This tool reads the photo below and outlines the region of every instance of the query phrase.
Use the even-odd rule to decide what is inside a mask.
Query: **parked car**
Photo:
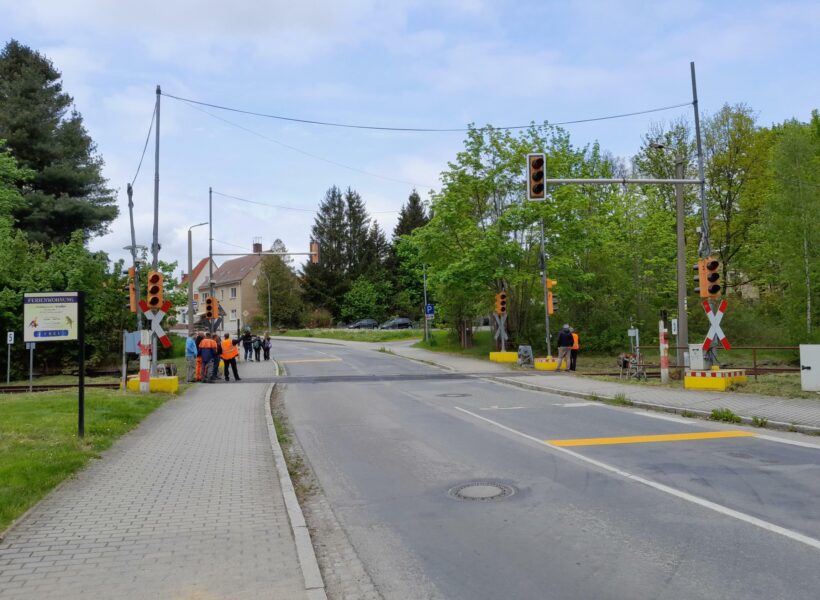
[[[408,318],[397,318],[386,321],[385,323],[381,324],[380,329],[408,329],[413,327],[413,321]]]
[[[348,329],[376,329],[380,327],[377,321],[373,319],[361,319],[347,326]]]

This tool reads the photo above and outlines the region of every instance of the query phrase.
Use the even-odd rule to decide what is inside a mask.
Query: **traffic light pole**
[[[215,288],[213,280],[213,243],[212,220],[212,187],[209,187],[209,218],[208,222],[209,226],[209,296],[213,298],[215,293]],[[213,334],[214,326],[214,321],[209,319],[209,330],[211,334]]]
[[[159,171],[160,149],[160,110],[161,88],[157,84],[156,93],[156,101],[155,156],[154,197],[154,214],[152,248],[152,271],[158,271],[158,261],[159,243],[158,239],[159,193]],[[152,355],[150,371],[152,377],[156,375],[158,337],[152,333],[151,338]]]
[[[540,222],[540,241],[542,286],[544,297],[545,321],[545,335],[547,347],[547,353],[550,358],[552,356],[551,349],[551,339],[549,323],[548,288],[547,287],[547,263],[545,251],[545,237],[544,222],[543,217]]]

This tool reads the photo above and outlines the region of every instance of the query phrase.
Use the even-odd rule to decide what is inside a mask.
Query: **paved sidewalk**
[[[296,600],[307,596],[268,434],[264,394],[268,385],[231,383],[195,386],[182,397],[165,404],[74,479],[59,487],[11,530],[0,544],[0,599],[194,599],[201,600],[270,598]],[[258,378],[273,376],[273,363],[241,363],[240,376]]]
[[[820,399],[793,399],[771,396],[763,396],[733,392],[705,392],[680,389],[666,389],[655,386],[602,381],[580,376],[560,373],[531,372],[529,376],[504,377],[498,373],[512,370],[509,366],[475,358],[435,352],[413,347],[406,342],[385,344],[396,355],[432,363],[450,370],[469,373],[486,373],[495,379],[523,387],[583,397],[593,395],[603,398],[611,398],[620,393],[635,404],[673,410],[679,412],[686,410],[698,414],[709,414],[713,409],[728,408],[749,422],[753,416],[768,419],[769,426],[792,427],[812,433],[820,433]]]

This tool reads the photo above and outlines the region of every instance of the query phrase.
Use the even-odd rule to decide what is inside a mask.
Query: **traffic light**
[[[552,279],[546,278],[547,298],[547,315],[553,315],[557,306],[557,300],[553,298],[553,294],[550,290],[556,285],[557,281]]]
[[[210,320],[218,318],[218,305],[217,301],[214,297],[210,296],[205,300],[205,317]]]
[[[722,287],[720,283],[720,275],[719,271],[720,265],[719,261],[711,257],[703,259],[700,259],[693,269],[698,273],[694,280],[698,285],[695,290],[701,298],[716,298],[720,296]]]
[[[151,271],[148,276],[147,304],[152,309],[160,309],[163,303],[163,276],[161,272]]]
[[[503,291],[496,294],[495,299],[495,310],[496,314],[500,316],[506,314],[507,310],[507,293]]]
[[[546,155],[542,153],[532,153],[527,155],[527,196],[529,200],[544,200],[546,196],[545,180],[546,174]]]
[[[717,260],[710,257],[706,259],[705,265],[707,285],[707,295],[711,298],[718,298],[721,294],[722,287],[720,279],[720,262]]]
[[[130,267],[127,272],[128,276],[129,305],[130,312],[135,313],[137,312],[137,300],[136,296],[135,275],[135,271],[134,267]]]
[[[319,243],[314,240],[310,240],[310,260],[312,264],[319,264]]]

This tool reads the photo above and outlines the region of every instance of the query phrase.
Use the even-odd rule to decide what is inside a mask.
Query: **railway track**
[[[31,386],[31,392],[39,392],[66,389],[77,388],[78,384],[44,384],[40,385],[35,385]],[[0,385],[0,394],[29,393],[29,385]],[[86,383],[84,388],[119,389],[120,383],[116,382],[114,383]]]

